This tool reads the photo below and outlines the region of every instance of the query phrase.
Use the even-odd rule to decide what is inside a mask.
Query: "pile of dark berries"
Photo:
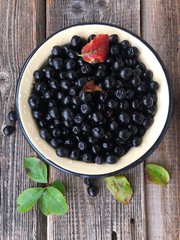
[[[15,130],[15,124],[17,120],[16,114],[17,113],[13,110],[9,112],[8,115],[8,119],[12,124],[13,125],[8,125],[3,128],[3,134],[7,136],[12,134]]]
[[[66,157],[75,160],[81,160],[88,163],[94,163],[101,164],[105,162],[111,164],[116,163],[118,159],[124,155],[132,147],[138,147],[142,142],[142,138],[148,128],[152,125],[154,116],[157,110],[157,90],[159,86],[157,82],[153,80],[153,73],[138,59],[139,51],[126,40],[120,42],[117,35],[114,34],[110,36],[110,45],[108,57],[104,63],[92,64],[86,62],[76,54],[81,52],[82,47],[89,41],[93,39],[94,35],[89,36],[88,41],[77,36],[73,36],[70,43],[63,46],[54,46],[48,59],[47,63],[33,73],[34,81],[31,95],[29,98],[29,104],[32,110],[33,117],[37,123],[40,137],[49,143],[55,150],[57,155],[61,157]],[[82,90],[85,83],[92,80],[97,85],[101,87],[103,91],[86,92]]]

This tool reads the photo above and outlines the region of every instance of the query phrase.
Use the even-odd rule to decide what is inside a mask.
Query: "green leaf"
[[[46,164],[41,161],[40,159],[33,157],[27,157],[29,158],[25,158],[24,162],[24,166],[26,170],[27,174],[29,177],[31,179],[36,182],[41,183],[46,183],[48,182],[47,175],[47,168]]]
[[[128,180],[123,176],[112,176],[114,177],[109,177],[105,178],[106,186],[112,194],[119,202],[123,204],[128,205],[130,201],[133,194],[133,191]]]
[[[59,190],[51,186],[46,189],[46,190],[43,194],[41,198],[38,203],[41,210],[43,214],[47,216],[48,215],[51,213],[58,215],[62,215],[66,213],[68,210],[68,206],[65,198]]]
[[[39,199],[43,193],[44,189],[45,188],[36,187],[38,188],[31,188],[27,189],[20,194],[17,199],[17,208],[18,212],[22,212],[21,213],[29,211],[36,203]]]
[[[38,202],[38,205],[42,213],[46,216],[49,216],[47,215],[51,214],[51,212],[47,205],[46,200],[43,195],[42,195]]]
[[[170,180],[170,178],[169,174],[166,169],[161,166],[154,164],[147,164],[145,168],[146,175],[149,181],[155,184],[164,185],[168,184]]]
[[[65,193],[65,188],[64,184],[57,180],[55,181],[50,185],[53,187],[57,189],[64,195]]]

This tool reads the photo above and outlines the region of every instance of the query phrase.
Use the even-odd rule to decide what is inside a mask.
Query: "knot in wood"
[[[9,75],[6,71],[2,70],[0,72],[0,89],[1,93],[4,93],[8,87],[9,83]]]
[[[97,0],[97,5],[99,9],[99,10],[104,11],[108,9],[109,7],[109,0],[99,0],[98,2]]]
[[[3,71],[0,71],[0,84],[7,82],[8,82],[9,78],[9,74],[5,71],[1,70]]]
[[[84,17],[85,13],[85,1],[76,1],[70,0],[72,1],[69,1],[67,8],[67,14],[70,15],[71,19],[72,18],[80,19]]]

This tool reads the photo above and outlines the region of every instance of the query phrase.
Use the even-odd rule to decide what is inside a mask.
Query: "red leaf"
[[[86,82],[87,83],[83,86],[82,90],[86,92],[101,91],[102,91],[102,88],[99,86],[94,84],[94,80],[93,80]]]
[[[93,40],[92,40],[83,47],[81,51],[81,55],[80,55],[84,60],[85,61],[89,63],[98,63],[103,62],[106,60],[109,50],[109,35],[105,34],[98,34],[100,35],[95,36]]]

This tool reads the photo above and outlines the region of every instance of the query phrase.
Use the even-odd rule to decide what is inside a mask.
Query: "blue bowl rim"
[[[18,122],[20,126],[21,130],[27,141],[33,149],[40,157],[44,162],[56,168],[57,169],[69,174],[76,176],[87,178],[100,178],[112,176],[116,175],[120,173],[131,169],[135,167],[141,163],[151,155],[156,149],[159,145],[163,139],[169,126],[172,115],[173,109],[173,97],[172,84],[171,79],[165,65],[160,57],[156,51],[141,37],[131,31],[127,29],[114,24],[98,22],[89,22],[85,23],[81,23],[68,26],[61,29],[57,31],[51,35],[47,38],[33,50],[29,56],[24,63],[19,75],[17,82],[15,98],[16,104],[16,109]],[[155,143],[152,146],[146,153],[134,162],[131,164],[121,169],[107,174],[89,175],[81,173],[74,172],[61,167],[54,163],[50,160],[45,157],[44,156],[32,143],[29,138],[24,128],[20,117],[18,100],[19,90],[20,85],[21,81],[24,71],[32,57],[39,48],[52,37],[58,33],[66,29],[77,26],[90,25],[97,25],[95,24],[101,25],[105,25],[117,28],[126,32],[137,38],[151,50],[158,60],[164,71],[167,81],[169,93],[169,107],[166,122],[162,131]]]

